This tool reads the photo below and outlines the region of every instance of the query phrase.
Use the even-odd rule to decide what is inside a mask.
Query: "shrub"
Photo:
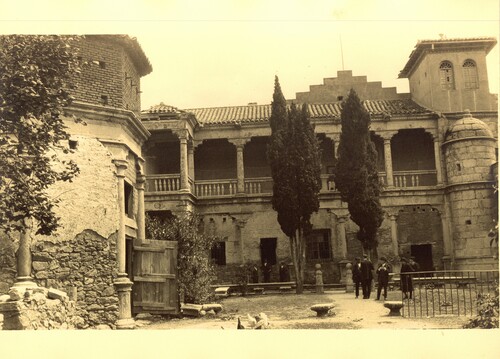
[[[187,212],[179,217],[174,217],[167,219],[152,218],[148,217],[146,221],[146,225],[149,233],[154,240],[166,240],[177,241],[178,245],[177,264],[177,270],[178,286],[180,297],[183,298],[185,303],[201,304],[205,303],[211,299],[213,294],[210,286],[215,279],[215,273],[210,256],[210,250],[217,240],[217,237],[204,234],[200,217],[193,213]]]
[[[478,315],[462,327],[467,329],[478,328],[486,329],[499,328],[499,293],[498,282],[495,289],[495,295],[487,294],[478,294],[477,305],[478,303]]]

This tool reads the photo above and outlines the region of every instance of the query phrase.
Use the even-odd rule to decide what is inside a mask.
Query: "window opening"
[[[330,243],[330,229],[319,229],[317,230],[313,230],[311,234],[306,238],[306,258],[309,260],[324,260],[332,258]]]
[[[443,61],[440,66],[440,82],[441,88],[447,90],[451,90],[455,88],[454,81],[454,77],[453,68],[451,62],[447,61]]]
[[[214,244],[211,249],[211,257],[215,264],[218,265],[226,265],[226,253],[225,248],[226,250],[225,242],[223,241],[219,241]]]
[[[133,186],[131,185],[127,182],[126,181],[124,185],[125,205],[125,213],[129,218],[133,218]]]
[[[463,67],[463,73],[465,85],[466,90],[467,89],[476,89],[479,87],[476,63],[472,60],[469,59],[464,62]]]

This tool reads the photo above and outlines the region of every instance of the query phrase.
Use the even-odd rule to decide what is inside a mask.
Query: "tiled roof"
[[[147,114],[177,114],[185,111],[180,110],[173,106],[168,105],[161,102],[160,104],[152,106],[148,109],[147,110],[143,110],[142,113]]]
[[[207,108],[189,109],[184,110],[184,111],[193,113],[200,124],[213,125],[220,124],[243,123],[250,123],[267,122],[271,114],[271,105],[250,105],[246,106],[222,107]],[[431,113],[432,112],[418,105],[414,102],[408,99],[402,99],[400,100],[364,100],[363,104],[367,111],[373,115],[383,114],[394,115],[423,114]],[[333,102],[335,103],[313,104],[308,104],[308,108],[312,119],[327,118],[335,118],[340,119],[341,106],[341,102]]]

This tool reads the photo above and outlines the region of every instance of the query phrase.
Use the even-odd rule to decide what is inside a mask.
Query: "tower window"
[[[476,63],[472,60],[469,59],[464,62],[463,67],[463,72],[465,87],[467,89],[476,89],[479,87]]]
[[[454,79],[453,67],[450,61],[443,61],[440,65],[440,84],[442,89],[447,90],[452,90],[455,88]]]

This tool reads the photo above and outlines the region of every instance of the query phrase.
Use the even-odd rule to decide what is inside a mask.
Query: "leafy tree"
[[[68,181],[79,172],[75,162],[58,160],[57,150],[68,151],[61,142],[69,138],[61,117],[64,107],[70,104],[72,100],[69,92],[79,71],[79,61],[72,46],[79,38],[63,36],[45,36],[9,35],[0,37],[0,175],[0,229],[7,232],[12,230],[24,232],[33,218],[36,234],[49,235],[60,225],[53,209],[57,202],[49,197],[45,190],[57,181]]]
[[[294,265],[297,293],[303,293],[303,288],[305,257],[305,238],[312,228],[310,221],[311,215],[319,209],[319,200],[318,195],[321,188],[319,144],[310,121],[307,106],[303,105],[300,111],[293,103],[289,111],[282,93],[278,78],[276,77],[275,82],[270,123],[272,132],[270,142],[268,146],[268,157],[271,168],[273,183],[273,190],[272,205],[277,214],[278,221],[283,232],[289,237],[290,243],[291,255]]]
[[[351,89],[347,99],[342,103],[341,118],[342,129],[338,151],[338,159],[335,166],[334,177],[336,187],[340,192],[342,201],[347,202],[351,218],[359,227],[357,237],[366,251],[376,250],[378,244],[376,239],[377,231],[383,220],[383,211],[379,201],[380,187],[376,165],[377,161],[377,154],[375,146],[371,140],[369,131],[370,123],[370,115],[364,108],[355,91]]]
[[[146,224],[147,230],[153,240],[164,240],[177,241],[178,245],[177,264],[178,287],[179,293],[184,299],[184,303],[194,303],[198,304],[205,303],[210,299],[213,293],[210,286],[215,279],[215,272],[211,261],[210,254],[211,249],[217,241],[217,237],[203,234],[200,217],[194,213],[186,212],[180,217],[173,217],[163,220],[158,218],[146,216]]]

